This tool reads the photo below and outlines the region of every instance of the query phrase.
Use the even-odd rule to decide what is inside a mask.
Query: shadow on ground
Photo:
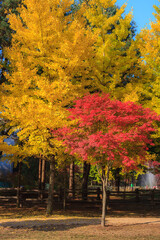
[[[0,223],[0,226],[3,227],[17,229],[28,229],[42,231],[63,231],[68,230],[74,228],[85,226],[94,225],[100,225],[100,219],[88,219],[84,218],[79,219],[73,218],[69,218],[71,219],[64,219],[66,220],[61,219],[57,220],[53,219],[39,220],[28,220],[18,221],[16,220],[4,222]]]
[[[100,227],[100,218],[73,218],[69,218],[67,219],[41,219],[27,220],[29,219],[23,220],[14,219],[11,221],[7,221],[7,220],[0,222],[0,227],[16,229],[24,229],[40,231],[63,231],[70,230],[76,228],[85,226],[85,227],[89,226],[96,227],[98,224]],[[129,218],[116,218],[112,217],[107,219],[106,220],[106,227],[112,227],[116,230],[120,228],[131,226],[142,225],[142,229],[144,225],[155,224],[160,224],[160,220],[156,218]]]

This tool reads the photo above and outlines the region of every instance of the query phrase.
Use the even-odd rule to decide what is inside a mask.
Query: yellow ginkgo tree
[[[130,93],[129,99],[137,100],[137,95],[132,92],[131,94],[130,87],[133,91],[138,86],[141,76],[141,72],[139,71],[137,47],[136,42],[132,39],[130,37],[131,35],[132,12],[124,16],[125,6],[124,4],[121,8],[117,7],[114,14],[108,14],[108,10],[114,7],[116,3],[116,0],[89,0],[87,2],[86,11],[85,15],[90,26],[92,30],[93,35],[97,37],[93,47],[94,57],[90,59],[90,63],[91,69],[90,76],[94,79],[93,84],[94,86],[104,92],[110,93],[111,96],[120,100],[127,100],[129,91]],[[129,37],[131,42],[128,45],[128,41]]]
[[[146,73],[148,80],[143,86],[144,97],[143,102],[144,100],[144,105],[146,105],[150,107],[155,110],[159,115],[160,113],[160,7],[154,6],[155,10],[156,10],[155,17],[155,21],[151,23],[151,29],[143,29],[137,38],[138,40],[139,45],[138,46],[141,54],[141,58],[139,59],[141,63],[141,67]]]
[[[14,30],[11,47],[6,49],[5,53],[10,62],[11,74],[5,75],[9,82],[0,86],[1,95],[0,102],[0,106],[1,118],[6,119],[11,134],[12,132],[16,131],[20,144],[15,146],[8,146],[3,142],[4,136],[1,140],[1,148],[10,155],[14,162],[21,157],[22,160],[27,156],[38,156],[43,155],[44,158],[50,161],[50,186],[47,212],[51,213],[53,209],[53,201],[54,173],[55,157],[61,149],[61,144],[50,134],[50,129],[55,129],[63,126],[67,124],[67,114],[66,109],[74,98],[83,94],[84,90],[84,81],[85,77],[88,73],[88,68],[89,64],[88,59],[92,54],[92,45],[94,40],[92,37],[90,29],[86,29],[86,21],[83,15],[84,10],[83,7],[73,16],[71,9],[72,1],[64,0],[65,1],[49,0],[45,1],[39,0],[24,0],[21,7],[18,7],[19,17],[12,13],[8,16],[11,28]]]
[[[137,35],[137,45],[141,56],[139,59],[139,63],[141,70],[144,75],[143,76],[142,82],[140,90],[142,94],[139,94],[139,102],[143,104],[146,107],[148,107],[152,109],[159,114],[160,114],[160,6],[154,6],[155,10],[154,17],[155,15],[155,21],[150,22],[150,29],[146,28],[141,30],[140,34]],[[160,132],[160,128],[159,128],[157,133],[153,136],[155,145],[151,150],[152,151],[156,154],[155,156],[158,162],[159,160],[159,144]]]

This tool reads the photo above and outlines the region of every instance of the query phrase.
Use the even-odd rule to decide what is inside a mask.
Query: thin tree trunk
[[[48,199],[47,206],[47,214],[50,215],[53,213],[54,201],[54,186],[55,170],[55,164],[54,157],[50,162],[50,170],[49,185]]]
[[[104,169],[103,167],[102,170],[102,181],[103,185],[102,188],[103,192],[102,201],[102,211],[101,226],[104,227],[105,225],[105,219],[107,208],[107,189],[109,177],[109,172],[110,170],[108,166],[107,173]]]
[[[106,210],[106,203],[107,197],[106,190],[106,186],[105,179],[102,184],[103,193],[102,200],[102,213],[101,222],[101,226],[104,227],[105,226],[105,222]]]
[[[119,194],[120,188],[120,168],[117,168],[116,171],[116,189]]]
[[[39,168],[38,183],[39,195],[39,199],[41,199],[42,201],[43,197],[43,191],[45,188],[45,160],[41,158],[39,160]]]
[[[88,194],[88,180],[90,169],[90,164],[89,164],[86,162],[84,162],[83,168],[83,172],[82,187],[82,198],[83,200],[87,200]]]
[[[67,180],[66,182],[67,178],[66,180],[67,174],[67,170],[65,166],[64,171],[64,187],[63,191],[64,189],[63,198],[63,209],[65,212],[66,208],[66,184]]]
[[[74,200],[75,196],[75,174],[74,169],[75,171],[74,161],[70,164],[69,173],[69,197],[73,198]]]
[[[17,207],[20,208],[21,206],[20,196],[20,192],[21,178],[21,162],[19,162],[18,173],[18,180],[17,193]]]
[[[42,160],[43,159],[39,158],[39,166],[38,179],[38,186],[39,194],[40,196],[41,188],[41,184],[42,170]]]
[[[46,163],[44,159],[42,161],[42,170],[41,183],[41,189],[44,190],[45,188],[45,167]]]

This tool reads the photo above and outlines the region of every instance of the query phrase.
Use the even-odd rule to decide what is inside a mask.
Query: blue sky
[[[134,19],[136,23],[137,27],[137,32],[140,32],[140,28],[141,29],[147,26],[149,28],[150,28],[150,24],[149,26],[150,21],[156,20],[155,19],[152,13],[155,12],[153,5],[159,6],[160,4],[160,2],[157,0],[121,0],[117,0],[117,4],[119,7],[123,5],[125,3],[127,3],[126,12],[127,13],[131,10],[133,6],[133,13]]]

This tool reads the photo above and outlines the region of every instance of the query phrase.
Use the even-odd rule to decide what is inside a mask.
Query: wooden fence
[[[113,202],[117,203],[117,204],[122,202],[125,203],[129,203],[133,202],[138,204],[139,203],[148,202],[146,203],[153,204],[160,204],[160,190],[152,189],[154,190],[143,190],[137,189],[134,191],[107,191],[107,203],[111,203]],[[80,201],[95,202],[99,202],[100,204],[102,197],[102,192],[100,188],[88,189],[87,196],[85,199],[82,199],[82,193],[80,189],[77,189],[74,193],[63,190],[65,189],[61,189],[53,194],[56,202],[61,202]],[[21,189],[19,193],[19,198],[20,204],[21,206],[25,205],[26,202],[39,203],[46,202],[48,196],[48,192],[47,190],[43,191],[35,190],[27,190]],[[0,189],[0,205],[6,202],[15,203],[17,202],[17,189]]]

